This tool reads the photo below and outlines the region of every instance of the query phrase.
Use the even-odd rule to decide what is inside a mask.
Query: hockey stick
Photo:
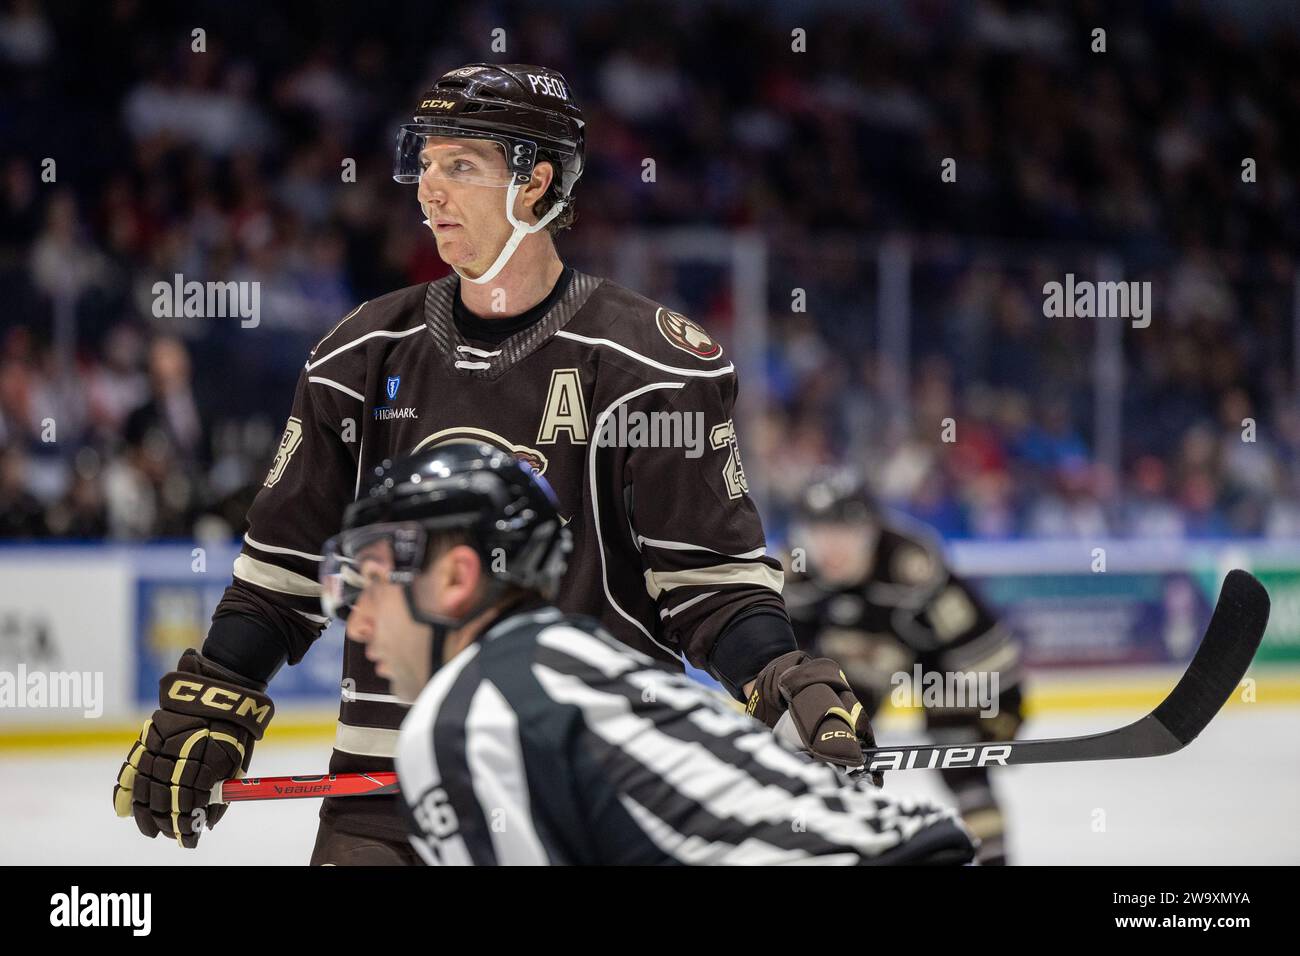
[[[326,775],[294,776],[230,779],[218,783],[213,789],[209,802],[215,804],[262,800],[384,795],[398,793],[397,773],[389,771],[372,773],[347,773]]]
[[[876,771],[996,766],[1150,757],[1174,753],[1189,744],[1221,709],[1242,680],[1263,637],[1271,607],[1267,591],[1250,573],[1235,569],[1226,576],[1210,624],[1188,668],[1170,694],[1149,715],[1121,728],[1091,735],[1037,740],[1018,740],[970,745],[917,745],[864,749],[867,765],[854,774]],[[365,774],[351,773],[324,776],[278,777],[223,781],[214,788],[211,803],[253,800],[378,795],[398,792],[395,772]]]
[[[866,749],[867,768],[856,772],[996,766],[1150,757],[1174,753],[1189,744],[1220,710],[1242,680],[1264,635],[1271,602],[1263,586],[1250,574],[1240,569],[1228,572],[1207,630],[1187,669],[1173,690],[1149,715],[1121,728],[1091,735],[1037,740],[1017,740],[969,745],[915,745]]]

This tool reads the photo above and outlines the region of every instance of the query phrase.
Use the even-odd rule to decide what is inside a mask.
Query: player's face
[[[436,240],[440,257],[469,276],[479,275],[491,265],[513,231],[506,217],[504,205],[510,178],[504,151],[498,143],[483,140],[428,137],[419,157],[422,171],[417,195]],[[516,216],[526,216],[517,201]]]
[[[808,562],[816,571],[819,579],[829,584],[842,585],[856,584],[864,580],[870,569],[870,545],[873,528],[868,522],[820,522],[810,523],[801,529],[802,542],[792,539],[792,544],[798,546],[801,542],[807,549]]]
[[[376,675],[389,680],[394,695],[404,700],[414,700],[431,675],[431,629],[411,618],[402,587],[389,579],[394,566],[390,542],[380,541],[361,550],[357,556],[358,569],[366,583],[348,618],[348,636],[365,646],[365,656],[374,663]]]

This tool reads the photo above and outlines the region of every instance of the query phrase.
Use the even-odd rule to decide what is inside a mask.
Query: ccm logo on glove
[[[856,734],[845,731],[830,731],[821,735],[820,739],[824,741],[832,739],[850,739],[857,740]]]
[[[207,685],[189,680],[180,679],[173,682],[166,692],[166,697],[174,701],[187,702],[197,701],[215,710],[234,711],[239,716],[243,717],[251,714],[257,724],[264,724],[271,714],[271,705],[269,701],[261,703],[255,698],[230,691],[221,687]]]

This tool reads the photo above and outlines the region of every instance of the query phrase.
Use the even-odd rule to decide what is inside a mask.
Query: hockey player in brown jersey
[[[783,568],[767,551],[760,519],[749,497],[732,414],[737,373],[723,347],[692,319],[601,278],[563,266],[551,236],[573,220],[574,188],[584,164],[584,122],[562,75],[540,66],[475,64],[449,72],[421,97],[414,120],[399,132],[394,179],[416,186],[416,198],[452,277],[399,290],[357,307],[322,339],[307,358],[279,450],[249,514],[241,552],[201,652],[189,650],[163,684],[162,703],[127,756],[114,791],[115,808],[151,837],[161,832],[193,847],[202,821],[214,823],[224,808],[206,809],[207,787],[247,763],[270,718],[269,682],[283,663],[297,664],[328,622],[321,613],[317,550],[337,529],[340,513],[384,462],[442,442],[485,441],[529,462],[554,488],[576,546],[556,603],[562,610],[594,616],[616,639],[663,661],[679,664],[682,656],[710,673],[770,727],[788,710],[808,750],[830,763],[857,767],[871,728],[836,665],[798,651],[782,598]],[[348,641],[332,772],[389,770],[406,703],[394,697],[355,642]],[[410,855],[394,799],[325,802],[314,863],[404,863]],[[247,700],[243,713],[230,713],[231,700]]]
[[[789,543],[803,550],[805,561],[795,565],[784,595],[799,644],[812,653],[829,654],[842,664],[853,691],[873,715],[899,685],[897,676],[914,673],[986,676],[986,690],[997,676],[997,693],[980,707],[957,706],[971,701],[930,701],[923,706],[927,730],[936,741],[950,744],[1013,739],[1022,721],[1022,676],[1019,650],[1007,629],[973,586],[949,567],[929,530],[877,506],[859,477],[843,469],[814,482],[804,491]],[[984,865],[1006,863],[1005,822],[986,768],[950,768],[941,771],[968,826],[981,841],[979,858]]]

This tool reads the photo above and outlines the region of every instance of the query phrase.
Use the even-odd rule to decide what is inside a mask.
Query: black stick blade
[[[1185,746],[1198,735],[1223,706],[1237,687],[1253,659],[1265,631],[1270,611],[1270,598],[1261,583],[1247,572],[1236,568],[1227,574],[1208,628],[1186,672],[1170,694],[1151,714]]]

